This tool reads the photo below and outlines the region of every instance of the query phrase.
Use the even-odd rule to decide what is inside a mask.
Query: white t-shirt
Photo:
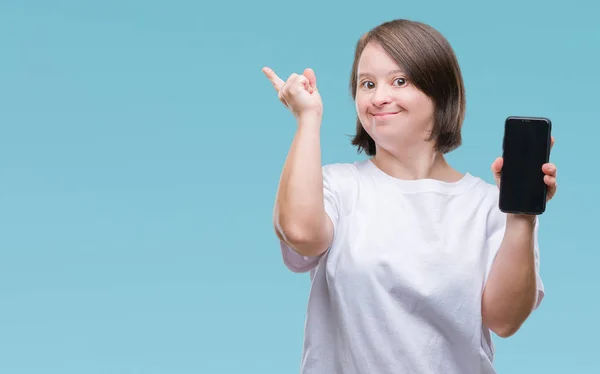
[[[490,330],[481,323],[481,296],[493,261],[503,238],[505,227],[505,214],[498,209],[498,187],[467,173],[459,182],[449,183],[429,179],[419,180],[399,180],[381,171],[369,160],[352,163],[329,164],[323,167],[325,210],[334,223],[334,241],[326,253],[314,258],[302,256],[281,242],[284,265],[294,272],[310,272],[311,285],[304,333],[305,337],[301,365],[301,374],[349,374],[418,373],[469,374],[496,373],[492,364],[494,353]],[[544,294],[543,285],[539,276],[539,254],[536,222],[535,237],[535,253],[538,291],[536,309]]]

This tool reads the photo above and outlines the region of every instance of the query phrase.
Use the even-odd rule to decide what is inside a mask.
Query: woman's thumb
[[[308,80],[311,87],[315,90],[317,90],[317,87],[316,76],[314,72],[311,68],[307,68],[303,73],[303,74]]]

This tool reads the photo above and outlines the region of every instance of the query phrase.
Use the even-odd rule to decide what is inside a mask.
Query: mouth
[[[371,113],[371,114],[374,118],[381,119],[393,116],[401,112],[402,111],[397,111],[393,112],[387,112],[375,113]]]

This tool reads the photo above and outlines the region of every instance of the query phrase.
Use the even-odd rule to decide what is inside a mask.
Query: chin
[[[401,148],[405,148],[413,144],[418,141],[417,137],[413,134],[408,134],[402,131],[398,131],[398,127],[392,126],[388,124],[377,125],[376,129],[372,129],[367,132],[378,145],[387,150],[391,150]]]

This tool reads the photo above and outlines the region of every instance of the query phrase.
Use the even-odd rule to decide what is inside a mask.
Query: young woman
[[[455,54],[445,38],[428,25],[406,20],[396,20],[382,24],[362,36],[357,45],[351,76],[351,89],[357,112],[356,134],[352,143],[372,158],[358,162],[321,165],[320,130],[323,107],[314,72],[309,68],[301,74],[293,74],[284,82],[269,68],[262,69],[277,91],[279,98],[297,118],[297,131],[284,167],[275,203],[274,222],[285,265],[294,272],[312,272],[301,372],[307,374],[443,373],[447,374],[494,373],[491,331],[504,338],[514,334],[543,298],[544,290],[539,271],[538,227],[536,216],[505,214],[498,209],[498,188],[468,173],[462,174],[447,163],[444,155],[461,145],[461,129],[465,108],[464,86]],[[543,165],[549,200],[556,191],[556,167],[552,164]],[[503,159],[491,163],[498,184]]]

